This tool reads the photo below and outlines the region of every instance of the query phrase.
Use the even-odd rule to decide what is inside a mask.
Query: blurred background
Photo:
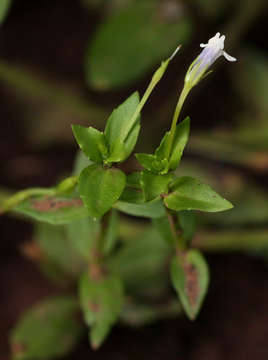
[[[191,92],[182,113],[191,117],[191,137],[178,173],[195,176],[205,180],[234,204],[234,209],[223,214],[201,216],[199,232],[194,241],[196,245],[207,252],[212,275],[210,290],[203,310],[196,322],[192,324],[184,318],[176,318],[149,325],[137,331],[118,327],[98,352],[90,350],[85,339],[68,359],[128,359],[145,358],[149,355],[157,359],[246,359],[267,359],[268,289],[268,191],[267,187],[268,161],[268,74],[267,39],[265,33],[268,7],[267,0],[122,0],[0,0],[0,199],[19,189],[36,186],[51,186],[61,178],[71,172],[77,148],[70,128],[70,124],[90,125],[102,130],[109,113],[134,91],[144,92],[152,74],[162,60],[167,58],[180,43],[182,47],[143,110],[142,129],[136,152],[153,151],[168,128],[187,68],[200,52],[199,43],[205,42],[219,31],[226,35],[226,51],[239,60],[235,63],[228,63],[222,58],[215,64],[213,73]],[[58,287],[43,276],[24,246],[33,236],[32,223],[8,215],[0,217],[1,241],[0,358],[9,360],[8,333],[24,310],[44,297],[59,292]],[[133,155],[124,166],[127,172],[138,168]]]

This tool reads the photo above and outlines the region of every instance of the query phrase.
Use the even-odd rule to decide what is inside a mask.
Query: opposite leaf
[[[15,360],[30,360],[49,359],[57,357],[61,357],[67,354],[73,349],[80,338],[84,327],[79,323],[78,318],[79,309],[75,298],[68,296],[63,296],[50,299],[36,305],[25,313],[11,334],[10,340],[13,358]]]
[[[110,155],[106,162],[119,162],[125,160],[129,155],[133,149],[136,143],[140,127],[139,120],[140,122],[140,114],[139,116],[132,118],[139,103],[139,96],[138,92],[134,92],[125,102],[123,102],[120,106],[114,110],[109,118],[104,132],[107,142],[109,146],[109,153]]]
[[[121,311],[123,300],[123,288],[121,282],[118,278],[111,276],[104,277],[97,280],[92,280],[86,272],[81,278],[79,286],[79,294],[80,302],[84,316],[85,321],[90,328],[90,339],[92,347],[96,349],[100,346],[107,336],[111,328],[117,320]]]
[[[168,193],[168,188],[169,184],[172,180],[174,175],[171,173],[163,175],[159,175],[151,173],[148,171],[143,171],[141,174],[141,184],[145,200],[145,201],[149,201],[154,199],[162,194],[164,194]]]
[[[179,164],[185,147],[187,143],[189,135],[190,129],[190,119],[188,116],[184,121],[180,122],[177,126],[170,155],[169,161],[168,170],[175,170]],[[160,146],[156,149],[155,154],[158,159],[165,159],[166,155],[169,135],[171,133],[167,132],[161,142]]]
[[[72,125],[72,129],[77,142],[82,150],[90,160],[96,163],[102,163],[103,159],[108,155],[108,151],[107,147],[105,143],[105,138],[103,133],[94,128],[90,127],[87,128],[79,125]]]
[[[199,181],[191,177],[182,177],[177,179],[171,187],[172,191],[169,195],[165,197],[164,201],[166,206],[170,209],[178,211],[181,210],[199,210],[209,212],[215,212],[227,210],[232,208],[233,206],[230,202],[226,200],[219,195],[207,185],[203,184]]]
[[[125,213],[136,216],[152,218],[157,218],[165,216],[165,210],[162,199],[158,198],[148,202],[144,202],[144,198],[142,192],[137,189],[131,188],[126,188],[122,194],[119,200],[114,205],[115,208]]]
[[[126,182],[126,176],[120,169],[110,168],[106,169],[99,165],[94,164],[84,169],[81,173],[79,177],[79,191],[82,199],[91,217],[98,218],[105,214],[113,205],[119,198],[124,189]]]
[[[209,280],[209,270],[206,262],[201,253],[196,250],[190,250],[188,252],[176,255],[171,262],[171,280],[186,313],[191,320],[195,319],[199,312],[208,288]]]

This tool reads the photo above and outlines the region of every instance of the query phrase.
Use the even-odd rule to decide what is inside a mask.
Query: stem
[[[176,250],[179,252],[181,252],[185,250],[185,244],[183,243],[183,239],[177,234],[177,230],[173,215],[168,209],[166,209],[166,213],[167,217],[170,227],[172,233],[175,241]]]
[[[184,103],[187,96],[191,89],[192,88],[187,85],[184,85],[184,87],[181,93],[176,107],[174,113],[170,130],[170,134],[168,138],[168,140],[166,152],[166,159],[169,159],[172,148],[173,143],[175,135],[177,122]]]

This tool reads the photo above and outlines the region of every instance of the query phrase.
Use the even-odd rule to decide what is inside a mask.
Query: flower
[[[207,44],[200,43],[200,48],[204,48],[199,56],[195,60],[191,65],[187,73],[184,81],[193,87],[207,74],[206,72],[211,65],[221,56],[224,56],[227,60],[232,62],[237,60],[228,54],[224,51],[224,45],[225,37],[223,34],[221,37],[219,31],[215,36],[210,39]]]

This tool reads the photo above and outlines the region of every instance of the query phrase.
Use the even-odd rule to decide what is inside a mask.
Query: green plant
[[[191,245],[195,230],[195,211],[216,212],[232,209],[232,204],[198,179],[188,176],[178,176],[176,172],[189,137],[190,125],[189,117],[178,123],[178,119],[184,102],[189,93],[208,73],[208,69],[219,56],[223,55],[230,61],[236,60],[223,52],[224,38],[219,33],[206,44],[201,44],[204,49],[191,65],[186,75],[183,89],[179,97],[170,128],[153,154],[141,153],[135,155],[143,170],[125,174],[122,165],[132,153],[139,135],[141,124],[141,112],[147,100],[167,69],[168,65],[179,49],[156,70],[142,99],[136,91],[110,115],[103,132],[91,127],[73,125],[72,130],[80,149],[72,175],[51,188],[34,188],[18,192],[1,203],[1,213],[9,211],[29,216],[37,221],[35,235],[37,248],[41,255],[40,266],[47,276],[70,285],[78,283],[78,295],[70,294],[50,299],[36,306],[25,315],[11,334],[11,343],[14,359],[39,359],[55,357],[70,351],[82,334],[83,326],[76,314],[82,311],[85,324],[90,328],[89,335],[91,346],[96,349],[102,344],[114,324],[120,320],[132,325],[140,325],[157,318],[180,313],[182,308],[190,319],[194,320],[200,311],[209,283],[209,272],[207,263],[201,252]],[[169,271],[172,284],[179,298],[179,303],[172,294],[163,306],[156,303],[169,288]],[[122,212],[135,217],[144,217],[152,220],[149,227],[139,222],[133,222],[118,214]],[[41,332],[35,332],[40,326]]]

